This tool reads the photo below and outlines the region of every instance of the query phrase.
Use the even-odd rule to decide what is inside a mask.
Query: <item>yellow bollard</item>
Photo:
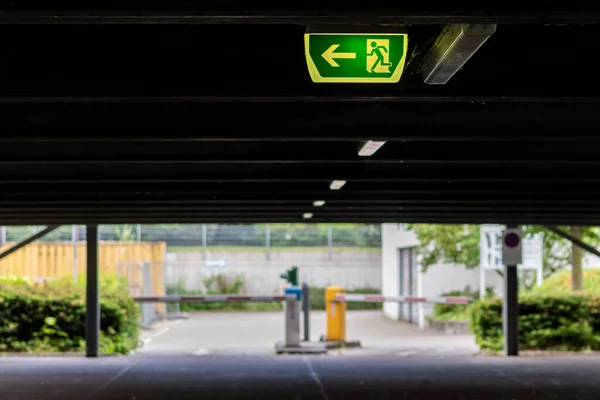
[[[327,328],[326,341],[345,342],[346,340],[346,310],[347,306],[345,302],[333,302],[337,294],[344,293],[347,291],[341,287],[333,286],[328,286],[325,291],[326,312],[327,316]]]

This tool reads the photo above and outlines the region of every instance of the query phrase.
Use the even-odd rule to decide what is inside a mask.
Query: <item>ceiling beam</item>
[[[358,6],[344,3],[344,8],[327,7],[325,2],[310,10],[305,2],[296,9],[290,9],[290,4],[284,9],[266,5],[261,8],[257,5],[251,9],[242,6],[238,9],[223,6],[224,2],[204,4],[204,8],[198,9],[197,3],[186,2],[189,10],[185,10],[185,2],[178,2],[179,10],[160,9],[152,10],[148,6],[126,10],[106,10],[108,3],[97,3],[98,10],[69,10],[67,6],[57,7],[57,3],[53,3],[57,10],[47,10],[51,6],[44,2],[43,11],[30,6],[28,10],[15,10],[5,9],[0,16],[0,24],[150,24],[154,25],[169,24],[295,24],[300,25],[317,24],[421,24],[476,23],[519,24],[594,24],[600,22],[600,12],[597,6],[588,2],[570,5],[570,8],[552,9],[552,5],[544,2],[545,8],[526,9],[523,4],[514,4],[512,9],[506,2],[502,7],[487,5],[487,9],[473,9],[471,5],[461,6],[453,5],[453,10],[441,11],[428,10],[424,8],[417,10],[411,7],[398,7],[398,3],[383,2],[378,1],[369,6],[363,2]],[[93,3],[86,2],[86,7],[93,8]]]

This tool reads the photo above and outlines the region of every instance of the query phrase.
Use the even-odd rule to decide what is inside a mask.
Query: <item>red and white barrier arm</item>
[[[158,296],[148,295],[134,296],[133,299],[137,302],[159,302],[174,303],[197,302],[272,302],[291,300],[296,299],[296,295],[239,295],[217,294],[212,295],[172,295]]]
[[[469,304],[470,298],[466,297],[446,297],[430,298],[414,296],[390,296],[374,295],[352,294],[338,294],[335,298],[335,302],[368,302],[372,303],[391,302],[414,303],[453,304],[460,305]]]

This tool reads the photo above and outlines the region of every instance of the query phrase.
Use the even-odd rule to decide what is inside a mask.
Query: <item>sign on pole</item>
[[[503,249],[502,247],[503,261],[503,265],[516,266],[522,264],[523,260],[522,251],[522,231],[519,229],[508,229],[503,232],[502,237]]]
[[[320,83],[396,83],[400,80],[404,67],[406,57],[408,40],[407,33],[305,33],[305,52],[308,69],[313,82]]]
[[[480,228],[480,295],[483,297],[485,293],[485,270],[501,270],[504,268],[503,259],[503,248],[504,244],[503,235],[505,231],[505,227],[501,225],[482,225]],[[543,278],[543,236],[539,234],[533,237],[523,238],[521,236],[522,258],[521,262],[508,265],[517,265],[520,270],[537,270],[537,284],[541,285]]]

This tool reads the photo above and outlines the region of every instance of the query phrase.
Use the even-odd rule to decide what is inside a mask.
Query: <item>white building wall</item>
[[[382,224],[382,294],[391,296],[399,294],[399,282],[400,284],[399,269],[398,250],[401,248],[411,247],[419,244],[418,240],[414,234],[405,230],[402,224]],[[386,316],[392,319],[400,319],[400,308],[398,303],[384,303],[383,309]]]
[[[427,297],[435,297],[447,292],[457,290],[462,290],[468,285],[474,290],[478,290],[480,285],[480,269],[467,270],[464,265],[448,264],[437,264],[429,267],[427,271],[419,274],[420,282],[418,282],[420,295]],[[382,229],[382,295],[394,296],[399,294],[399,263],[398,259],[399,249],[411,247],[419,245],[419,241],[413,233],[406,230],[403,224],[383,224]],[[496,294],[500,295],[502,290],[503,278],[494,271],[486,271],[486,286],[495,288]],[[399,304],[395,303],[384,303],[384,314],[392,319],[400,319],[401,315]],[[419,309],[423,311],[417,320],[422,325],[426,316],[431,314],[433,310],[433,305],[425,305]]]
[[[202,252],[190,252],[168,253],[165,269],[167,285],[183,282],[187,290],[205,290],[204,282],[208,277],[220,274],[233,278],[240,277],[245,281],[244,289],[248,293],[272,294],[281,292],[284,282],[279,275],[293,266],[299,266],[299,282],[307,282],[313,288],[323,288],[330,285],[341,286],[349,290],[366,288],[381,289],[381,251],[361,251],[360,249],[349,251],[333,249],[331,260],[327,251],[314,251],[310,252],[296,251],[272,251],[269,260],[263,252],[245,252],[209,251],[208,260],[224,261],[224,267],[207,268]]]

